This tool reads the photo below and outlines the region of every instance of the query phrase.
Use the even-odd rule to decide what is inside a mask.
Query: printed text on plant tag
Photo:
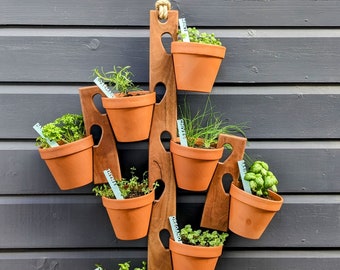
[[[187,28],[187,26],[185,18],[179,18],[179,24],[181,32],[182,33],[184,34],[182,38],[183,38],[183,42],[190,42],[189,34]]]
[[[252,193],[251,190],[250,186],[249,181],[245,180],[244,177],[246,173],[246,166],[244,160],[240,160],[239,162],[238,160],[238,164],[240,175],[242,182],[244,191],[245,191],[251,194]]]
[[[118,199],[124,199],[124,198],[121,193],[121,191],[120,191],[116,181],[114,178],[110,169],[108,169],[103,171],[106,178],[117,200]]]
[[[115,96],[111,89],[98,77],[97,76],[95,80],[94,81],[94,82],[108,98],[114,98]]]
[[[187,141],[187,139],[185,129],[184,120],[182,119],[178,119],[177,122],[178,131],[180,140],[180,144],[183,146],[188,146]]]
[[[176,217],[174,216],[169,216],[169,220],[171,228],[173,233],[174,239],[177,242],[182,243],[181,237],[180,235],[179,228]]]
[[[53,141],[50,140],[43,135],[42,128],[40,124],[38,123],[36,123],[33,127],[33,128],[40,136],[46,140],[46,141],[50,146],[51,147],[56,147],[60,145],[57,142]]]

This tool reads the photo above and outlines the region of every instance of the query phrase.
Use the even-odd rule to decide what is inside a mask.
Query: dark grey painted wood
[[[145,247],[146,243],[145,239],[134,241],[119,241],[115,237],[106,213],[99,198],[90,195],[76,196],[52,196],[8,197],[4,196],[0,198],[0,227],[0,247],[5,249],[16,248],[89,248],[100,247],[104,248]],[[261,239],[256,241],[242,238],[232,234],[226,243],[226,247],[248,248],[252,247],[271,248],[340,248],[340,226],[338,218],[340,211],[340,204],[339,195],[310,195],[288,196],[284,196],[285,202],[281,210],[274,218]],[[194,226],[198,226],[203,206],[204,196],[182,195],[178,201],[178,219],[180,227],[190,222]]]
[[[266,160],[270,162],[271,169],[277,176],[280,181],[279,191],[283,193],[299,194],[314,193],[327,193],[340,192],[340,171],[336,165],[340,162],[340,147],[329,143],[320,144],[320,147],[312,148],[319,143],[315,142],[309,144],[303,143],[289,143],[285,142],[263,143],[249,142],[246,153],[254,159]],[[92,185],[88,185],[84,187],[68,191],[60,191],[43,160],[42,161],[36,148],[33,143],[14,143],[0,143],[0,170],[2,173],[0,194],[4,195],[9,194],[71,194],[75,193],[86,194],[91,194]],[[144,143],[136,143],[132,145],[119,145],[119,151],[123,176],[128,177],[130,167],[135,166],[141,171],[147,170],[148,151],[146,142]]]
[[[171,1],[174,9],[179,11],[181,16],[185,17],[189,25],[200,26],[254,27],[261,26],[311,27],[320,26],[339,26],[339,6],[337,1],[304,1],[300,0],[292,2],[288,0],[270,1],[234,1],[230,0],[224,1],[215,0],[211,1],[198,0],[194,2],[188,1]],[[16,1],[1,1],[0,24],[11,25],[77,25],[81,26],[86,25],[96,26],[100,25],[109,26],[133,26],[138,25],[147,27],[149,23],[148,16],[148,11],[154,9],[155,0],[144,0],[142,6],[138,0],[125,1],[121,0],[110,1],[104,0],[94,1],[73,1],[71,5],[68,1],[57,1],[59,2],[38,0],[24,1],[14,0]]]
[[[20,32],[15,36],[0,36],[0,62],[9,64],[0,66],[0,81],[7,82],[91,82],[91,70],[98,66],[103,66],[106,70],[111,69],[113,65],[130,65],[135,74],[135,82],[148,82],[148,37],[132,37],[92,36],[90,31],[87,36],[20,36]],[[340,37],[286,37],[270,38],[266,37],[242,38],[230,37],[232,38],[222,38],[222,42],[227,46],[227,53],[216,81],[218,83],[339,83],[338,71],[340,68]],[[117,30],[117,34],[122,34],[124,30]]]

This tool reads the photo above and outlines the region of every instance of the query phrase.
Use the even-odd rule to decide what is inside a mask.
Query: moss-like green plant
[[[148,172],[143,172],[143,179],[139,182],[139,176],[135,175],[136,167],[130,168],[131,178],[127,180],[123,178],[121,180],[117,180],[116,182],[122,195],[125,199],[129,198],[133,198],[145,195],[151,192],[155,188],[158,186],[156,181],[152,189],[151,187],[150,189],[147,174],[148,176]],[[101,184],[94,187],[92,191],[95,192],[96,196],[104,197],[113,199],[115,196],[109,184]]]
[[[118,66],[113,66],[113,70],[111,71],[105,72],[102,66],[102,69],[96,68],[93,71],[93,75],[94,77],[98,77],[108,84],[108,85],[113,87],[113,90],[117,91],[125,96],[129,96],[129,92],[139,90],[141,89],[136,86],[135,86],[133,82],[132,78],[134,75],[130,70],[131,67],[129,66],[122,67]]]
[[[70,143],[76,141],[85,137],[85,128],[83,118],[83,116],[79,114],[66,114],[56,119],[52,122],[47,124],[42,127],[42,132],[45,138],[41,137],[42,136],[37,137],[36,141],[36,145],[42,148],[48,148],[51,146],[47,143],[46,138],[51,141],[55,141],[60,145]]]
[[[117,265],[120,267],[119,270],[130,270],[130,263],[131,263],[129,260],[128,262],[120,263]],[[141,268],[139,267],[134,268],[134,270],[146,270],[147,268],[146,269],[147,264],[144,260],[142,263],[142,267]],[[95,270],[105,270],[102,265],[98,264],[94,265],[96,266]]]
[[[212,148],[216,147],[217,142],[219,134],[235,134],[239,133],[245,136],[244,130],[247,126],[244,124],[228,124],[227,121],[223,120],[221,114],[214,111],[214,108],[211,103],[210,98],[208,98],[202,112],[200,109],[194,114],[193,114],[189,105],[185,98],[183,106],[179,106],[179,116],[183,121],[184,123],[188,146],[191,147]]]
[[[186,224],[180,231],[180,235],[183,243],[186,244],[198,246],[210,247],[219,246],[223,245],[229,235],[228,233],[224,232],[219,232],[215,230],[213,231],[197,229],[199,230],[193,230],[190,224]]]
[[[266,198],[269,195],[268,190],[270,189],[275,192],[277,192],[277,189],[278,181],[274,174],[269,170],[269,167],[267,163],[263,161],[255,161],[250,167],[244,177],[245,180],[249,181],[249,184],[253,194],[262,197]]]
[[[205,32],[201,32],[194,27],[188,27],[187,29],[188,31],[190,42],[193,42],[205,44],[217,45],[221,46],[222,44],[220,40],[221,39],[216,38],[214,33],[211,33],[209,34]],[[178,41],[183,41],[183,40],[187,35],[179,30],[178,35],[179,38]]]

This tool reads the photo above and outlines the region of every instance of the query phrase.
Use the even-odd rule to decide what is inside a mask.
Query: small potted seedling
[[[222,156],[224,150],[224,146],[217,147],[218,137],[222,134],[231,134],[239,133],[244,135],[244,125],[240,124],[237,125],[229,124],[223,119],[221,113],[215,112],[209,98],[208,98],[203,111],[198,110],[194,115],[185,99],[184,106],[179,108],[180,124],[178,128],[180,140],[170,140],[170,151],[172,155],[177,184],[180,188],[193,191],[202,191],[207,190],[219,160]]]
[[[104,171],[106,172],[109,183],[97,185],[93,189],[96,195],[102,197],[102,202],[107,211],[108,215],[117,238],[123,240],[133,240],[142,238],[147,235],[150,221],[152,207],[155,196],[155,189],[157,185],[157,181],[153,187],[149,187],[147,172],[144,173],[142,181],[135,173],[136,169],[132,166],[130,179],[120,179],[116,181],[109,170]]]
[[[201,32],[194,27],[186,28],[184,25],[178,33],[178,40],[171,43],[171,52],[173,57],[177,88],[177,89],[210,93],[211,91],[219,70],[221,63],[225,56],[226,51],[226,47],[222,46],[221,40],[215,37],[214,33]]]
[[[120,263],[118,264],[119,268],[118,270],[130,270],[131,264],[130,266],[131,262],[130,261],[126,261],[128,262]],[[134,270],[147,270],[147,265],[145,261],[142,262],[142,267],[135,267]],[[95,264],[96,268],[93,270],[105,270],[102,265],[98,264]]]
[[[251,164],[251,165],[248,169],[244,168],[240,173],[242,182],[234,183],[231,184],[230,191],[231,200],[230,201],[230,208],[229,229],[235,233],[241,236],[252,239],[256,239],[260,238],[274,216],[280,209],[283,203],[283,199],[277,192],[278,180],[272,171],[270,171],[268,163],[258,160]]]
[[[178,241],[170,238],[169,247],[171,253],[172,261],[174,270],[178,270],[182,269],[189,270],[214,270],[218,260],[221,255],[223,250],[223,246],[228,236],[228,233],[222,232],[198,229],[194,230],[190,224],[186,224],[179,232],[180,236]]]
[[[83,118],[83,116],[79,114],[66,114],[43,126],[38,123],[32,127],[41,135],[36,138],[36,144],[39,148],[39,152],[41,157],[46,163],[51,173],[55,179],[60,189],[65,190],[71,189],[89,184],[92,181],[93,171],[92,151],[93,141],[92,135],[88,136],[85,136],[85,128]]]
[[[134,75],[130,70],[130,66],[118,67],[120,66],[114,66],[112,71],[105,72],[103,68],[95,68],[93,71],[93,76],[96,77],[95,81],[98,86],[106,93],[106,97],[102,97],[102,102],[103,106],[106,110],[109,120],[117,141],[122,142],[133,142],[148,139],[152,120],[154,105],[156,101],[156,94],[153,92],[142,90],[134,84],[132,78]]]

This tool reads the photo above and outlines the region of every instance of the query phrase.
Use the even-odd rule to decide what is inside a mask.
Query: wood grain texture
[[[196,0],[194,5],[189,1],[180,0],[182,1],[172,1],[173,8],[179,11],[181,15],[185,16],[189,25],[197,26],[254,27],[260,26],[264,27],[277,26],[295,27],[336,26],[340,24],[338,14],[340,10],[337,1],[308,1],[298,0],[293,2],[288,0],[268,1],[238,1],[228,0],[224,1],[214,0],[209,2],[202,0]],[[0,1],[2,8],[0,12],[0,24],[11,25],[66,25],[81,26],[85,25],[92,26],[148,26],[149,22],[147,16],[149,9],[153,9],[155,0],[144,0],[142,6],[139,0],[132,0],[128,1],[120,0],[111,1],[105,0],[99,0],[95,2],[76,0],[70,5],[68,1],[64,0],[56,2],[52,1],[35,0],[25,1],[15,0],[10,2],[2,0]]]

